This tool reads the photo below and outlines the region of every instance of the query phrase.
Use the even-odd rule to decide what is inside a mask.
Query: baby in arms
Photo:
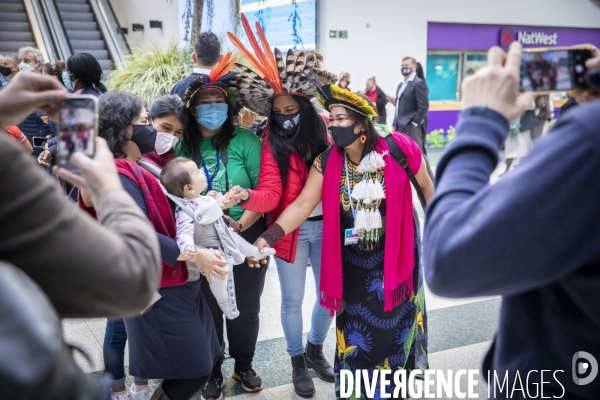
[[[211,273],[205,276],[210,285],[211,290],[219,305],[228,319],[235,319],[239,314],[236,304],[233,274],[233,266],[242,263],[248,256],[258,260],[276,253],[274,249],[265,248],[262,254],[258,249],[228,227],[222,212],[227,195],[205,196],[200,195],[207,187],[207,181],[203,170],[199,169],[194,161],[184,158],[175,158],[166,164],[160,174],[160,182],[176,205],[175,218],[178,246],[189,262],[194,260],[197,247],[211,249],[218,253],[228,264],[224,267],[228,272],[226,279],[214,273],[219,279],[211,279]]]

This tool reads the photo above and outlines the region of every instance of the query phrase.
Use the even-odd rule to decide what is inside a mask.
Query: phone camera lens
[[[584,67],[580,64],[579,64],[575,66],[575,71],[580,74],[584,72]]]

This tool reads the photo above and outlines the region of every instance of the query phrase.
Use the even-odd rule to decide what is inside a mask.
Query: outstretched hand
[[[267,264],[268,260],[268,258],[264,258],[260,260],[256,260],[252,257],[248,257],[247,260],[249,267],[254,268],[260,268],[260,264]],[[266,240],[261,237],[260,237],[254,242],[254,246],[258,248],[261,253],[263,253],[264,248],[270,247],[269,246]]]

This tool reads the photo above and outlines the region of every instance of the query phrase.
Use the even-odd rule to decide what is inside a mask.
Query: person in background
[[[51,137],[55,136],[55,128],[54,124],[50,122],[45,114],[39,111],[35,111],[18,124],[18,128],[26,135],[33,148],[32,156],[36,158],[44,151],[45,142]],[[43,57],[39,49],[27,46],[19,49],[18,64],[19,71],[26,72],[41,73],[43,62]]]
[[[373,76],[367,80],[366,87],[364,94],[374,103],[377,113],[378,113],[377,122],[384,124],[386,123],[387,115],[386,111],[385,106],[388,102],[387,97],[381,88],[377,86],[376,78]]]
[[[388,96],[388,100],[395,106],[395,113],[392,125],[394,129],[407,135],[417,143],[425,159],[428,172],[433,179],[433,175],[426,155],[425,140],[426,134],[424,124],[429,105],[428,95],[429,91],[425,81],[417,76],[417,63],[415,59],[411,57],[406,57],[402,61],[401,72],[405,79],[398,86],[395,98]]]
[[[194,46],[194,51],[191,56],[195,66],[192,74],[178,82],[172,89],[170,93],[172,94],[176,94],[181,98],[183,98],[188,88],[195,79],[202,76],[207,76],[222,58],[221,53],[221,44],[218,37],[212,32],[200,32]]]
[[[45,75],[52,76],[56,79],[62,84],[66,86],[63,81],[62,76],[63,73],[66,69],[66,63],[60,60],[56,60],[56,61],[52,63],[45,63],[42,69],[42,74]]]
[[[416,76],[421,79],[426,83],[425,75],[424,73],[424,69],[421,63],[417,61],[416,66],[416,68],[415,73],[416,71]],[[428,118],[427,114],[425,114],[425,118],[423,124],[423,131],[425,135],[425,139],[426,139],[428,132]],[[425,151],[427,147],[425,142],[425,144]]]
[[[113,370],[113,399],[127,398],[123,365],[125,342],[129,340],[130,358],[129,374],[136,377],[128,395],[136,399],[148,399],[150,395],[146,379],[165,379],[151,398],[155,400],[186,400],[203,387],[207,381],[215,359],[221,352],[209,309],[200,289],[200,274],[196,265],[203,266],[206,259],[227,263],[216,258],[215,253],[208,249],[197,249],[193,264],[185,264],[175,239],[176,229],[170,205],[157,180],[153,175],[136,164],[137,159],[155,148],[157,132],[151,123],[140,98],[128,93],[113,91],[99,97],[99,136],[105,138],[113,155],[122,185],[150,220],[155,229],[161,252],[162,264],[162,277],[155,303],[141,315],[123,320],[108,320],[104,347],[106,360],[114,359],[106,365]],[[80,206],[89,211],[94,204],[82,189],[79,201]]]
[[[97,97],[106,92],[107,90],[101,80],[103,76],[103,71],[97,59],[87,52],[73,55],[67,60],[66,69],[62,74],[62,79],[65,86],[75,94],[93,95]]]
[[[14,78],[19,71],[17,60],[18,60],[18,55],[8,54],[10,55],[5,55],[3,60],[0,64],[0,89],[10,82],[10,80]]]
[[[23,149],[28,156],[33,152],[33,148],[31,144],[27,138],[17,126],[13,125],[14,126],[8,126],[4,129],[6,133],[14,138],[18,143],[22,145]]]
[[[339,78],[338,83],[339,87],[343,89],[350,90],[349,86],[351,82],[350,80],[351,78],[350,74],[347,72],[341,71],[338,80]]]
[[[497,166],[499,149],[508,132],[509,124],[526,111],[534,97],[533,92],[518,96],[522,46],[514,41],[506,54],[496,46],[488,52],[488,65],[462,82],[462,111],[456,129],[456,139],[450,143],[438,166],[436,194],[427,211],[423,244],[426,281],[431,291],[440,296],[456,298],[502,295],[499,325],[493,342],[483,362],[484,378],[489,371],[508,382],[516,382],[528,370],[531,375],[521,390],[528,393],[544,393],[544,397],[593,400],[600,394],[600,379],[582,381],[592,375],[582,373],[583,357],[595,364],[600,351],[600,306],[599,301],[600,281],[598,244],[600,240],[600,185],[595,184],[600,171],[599,147],[600,102],[591,102],[568,112],[536,145],[518,169],[493,185],[489,185],[489,176]],[[596,47],[586,65],[589,70],[600,70],[600,52]],[[541,378],[540,370],[556,371],[554,376]],[[507,390],[495,395],[500,398],[515,397]],[[595,366],[587,370],[595,375]]]
[[[18,54],[18,65],[19,71],[29,71],[41,73],[42,68],[44,63],[44,59],[42,54],[40,50],[34,47],[28,46],[19,49]]]
[[[157,131],[157,138],[154,150],[143,155],[143,157],[153,162],[158,166],[162,168],[166,163],[175,158],[175,152],[174,147],[181,139],[188,123],[189,115],[181,99],[176,95],[171,94],[159,96],[155,99],[149,109],[150,118],[154,127]]]
[[[160,256],[156,233],[129,195],[124,191],[118,177],[112,156],[103,139],[97,139],[94,160],[79,153],[74,154],[71,160],[82,171],[80,176],[61,169],[55,170],[58,175],[88,189],[101,216],[99,224],[72,207],[56,187],[11,138],[0,134],[0,238],[0,259],[13,264],[28,274],[46,294],[61,318],[88,318],[111,317],[135,314],[146,308],[158,284],[160,275]],[[56,80],[36,74],[23,74],[14,79],[0,94],[0,129],[17,124],[36,108],[53,117],[58,113],[60,101],[68,96],[67,91]]]

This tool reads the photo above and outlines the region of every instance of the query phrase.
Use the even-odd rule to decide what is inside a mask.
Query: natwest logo
[[[558,33],[549,34],[542,32],[517,32],[517,41],[524,45],[533,45],[556,46],[557,44]]]

